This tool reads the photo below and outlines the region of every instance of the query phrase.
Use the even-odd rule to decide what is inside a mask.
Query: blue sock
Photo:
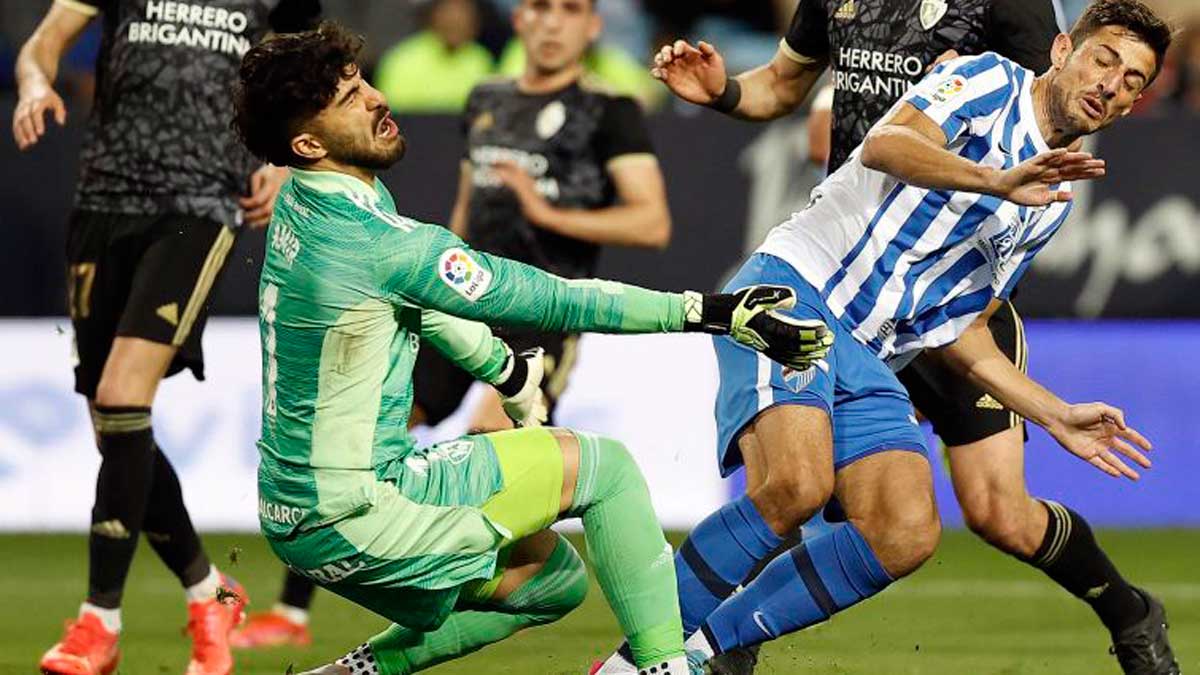
[[[743,495],[715,512],[694,528],[677,552],[675,562],[681,613],[685,636],[695,632],[712,611],[734,592],[758,562],[768,555],[782,540],[767,525],[748,496]]]
[[[711,646],[719,652],[756,644],[799,630],[828,619],[831,615],[879,592],[892,582],[865,540],[853,525],[847,522],[831,532],[802,543],[772,561],[757,578],[739,593],[725,601],[710,615],[702,628]]]

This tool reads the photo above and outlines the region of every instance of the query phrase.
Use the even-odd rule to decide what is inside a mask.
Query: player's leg
[[[820,536],[810,538],[768,564],[757,578],[717,608],[687,644],[709,653],[719,653],[760,643],[813,625],[884,590],[894,580],[913,572],[934,553],[941,532],[933,497],[931,471],[925,458],[916,452],[886,451],[870,455],[838,471],[835,493],[849,520]]]
[[[833,488],[833,437],[830,419],[839,344],[823,364],[800,373],[790,370],[725,338],[713,339],[719,372],[719,388],[715,410],[717,420],[719,465],[724,476],[745,465],[747,493],[719,509],[696,526],[679,549],[676,560],[681,611],[686,634],[693,633],[713,610],[744,582],[752,569],[828,500]],[[746,262],[725,288],[734,289],[757,283],[777,283],[800,289],[797,306],[788,313],[800,319],[821,319],[835,325],[815,290],[800,279],[791,267],[770,256],[756,255]]]
[[[433,448],[409,459],[425,458],[424,473],[407,472],[400,478],[399,489],[404,495],[423,496],[423,503],[471,503],[471,492],[500,476],[500,489],[482,501],[480,508],[457,513],[441,510],[432,513],[445,523],[428,523],[425,528],[438,546],[473,532],[500,532],[506,540],[522,540],[562,517],[581,517],[599,582],[641,665],[668,674],[686,672],[670,551],[652,509],[647,488],[630,454],[620,443],[588,434],[525,428],[466,440],[492,449]],[[389,568],[368,563],[365,570],[351,564],[351,575],[327,586],[412,630],[428,633],[452,632],[458,637],[446,642],[437,635],[422,637],[418,644],[440,644],[438,651],[421,651],[422,657],[441,661],[474,650],[526,625],[528,621],[468,614],[447,627],[444,622],[458,614],[439,615],[434,597],[427,610],[414,595],[411,579],[400,585],[378,582],[375,577]],[[389,540],[402,538],[403,533],[379,533],[381,527],[396,529],[404,522],[388,515],[386,505],[337,526],[339,535],[352,543],[361,539],[372,543],[355,548],[377,560],[387,554]],[[564,608],[558,589],[544,601],[537,598],[569,578],[574,554],[556,544],[555,584],[542,588],[518,586],[503,599],[509,605],[521,600],[523,613],[542,601]],[[402,649],[393,640],[370,650],[375,662],[419,669],[430,664],[407,650],[415,638],[407,632]],[[474,605],[504,589],[502,577],[493,588],[468,584],[466,601]],[[313,550],[313,546],[274,542],[277,549],[292,565],[305,566],[290,549]],[[403,602],[386,607],[386,596],[404,591]],[[387,644],[403,655],[384,653]],[[511,608],[496,609],[507,616],[513,614]]]
[[[588,590],[587,572],[582,560],[568,541],[554,531],[544,530],[518,541],[503,551],[501,566],[493,580],[473,583],[464,588],[454,612],[436,630],[422,631],[394,624],[328,666],[312,671],[308,675],[401,675],[420,671],[473,652],[510,636],[519,630],[556,621],[582,603]]]
[[[1024,474],[1024,422],[993,399],[936,361],[919,358],[900,375],[918,407],[930,410],[929,419],[946,446],[955,493],[969,528],[995,547],[1043,571],[1067,591],[1089,603],[1111,634],[1122,662],[1150,662],[1173,663],[1160,604],[1144,592],[1129,585],[1097,543],[1085,518],[1061,504],[1034,498],[1027,491]],[[1022,369],[1026,368],[1028,351],[1022,322],[1011,304],[1006,304],[988,323],[999,348]]]

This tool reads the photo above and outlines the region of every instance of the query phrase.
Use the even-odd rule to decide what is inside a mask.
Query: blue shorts
[[[835,331],[835,342],[826,360],[803,372],[794,371],[726,337],[713,337],[720,379],[715,409],[718,431],[718,456],[721,474],[726,477],[744,463],[736,441],[740,433],[760,412],[777,405],[804,405],[823,409],[832,417],[834,470],[869,455],[886,450],[903,450],[926,453],[925,442],[907,393],[889,367],[838,322],[816,290],[785,262],[767,254],[753,254],[726,287],[727,292],[755,284],[775,284],[794,288],[798,303],[786,314],[803,319],[820,319]]]

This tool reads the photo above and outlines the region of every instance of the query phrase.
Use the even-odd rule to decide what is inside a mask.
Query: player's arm
[[[460,161],[460,174],[455,201],[452,209],[448,226],[451,232],[460,238],[466,237],[471,195],[473,188],[473,168],[468,158]]]
[[[781,287],[757,286],[732,294],[665,293],[610,281],[564,279],[524,264],[473,250],[444,228],[415,222],[410,226],[388,228],[377,242],[377,275],[383,288],[399,300],[474,321],[532,328],[548,332],[644,333],[694,331],[727,334],[781,362],[805,367],[824,356],[832,342],[831,333],[819,322],[798,322],[771,311],[795,304],[794,291]]]
[[[526,218],[534,225],[564,236],[597,244],[655,248],[665,248],[670,240],[671,222],[663,176],[637,103],[629,97],[615,97],[608,100],[592,142],[592,149],[597,160],[603,164],[615,188],[617,203],[610,207],[598,209],[558,208],[539,193],[533,180],[517,166],[510,164],[497,165],[494,169],[497,175],[515,194]]]
[[[1135,447],[1150,451],[1151,445],[1140,433],[1125,424],[1123,411],[1105,403],[1069,404],[1022,372],[998,347],[987,325],[988,319],[1002,304],[994,299],[988,309],[970,325],[954,343],[928,352],[968,379],[1011,410],[1046,429],[1065,449],[1110,475],[1136,479],[1140,476],[1116,455],[1124,455],[1143,467],[1149,468],[1151,462]]]
[[[714,47],[703,40],[694,46],[683,40],[662,47],[656,55],[652,75],[666,84],[676,96],[693,103],[708,106],[740,119],[759,121],[773,120],[791,113],[801,105],[827,67],[829,59],[827,21],[821,0],[802,0],[797,7],[788,33],[781,41],[777,52],[769,63],[732,78],[728,77],[722,56]]]
[[[967,135],[986,136],[1007,99],[1004,90],[1015,85],[997,57],[985,55],[951,61],[941,66],[909,92],[898,106],[870,130],[862,146],[860,160],[868,168],[887,173],[908,184],[927,189],[971,192],[991,195],[1026,206],[1041,206],[1070,200],[1071,193],[1055,189],[1062,182],[1097,178],[1104,175],[1105,163],[1088,153],[1057,149],[1039,155],[1010,169],[1001,170],[972,161],[949,150],[948,145]]]
[[[1052,0],[993,0],[988,7],[986,17],[986,49],[998,53],[1039,74],[1046,72],[1051,66],[1050,55],[1053,42],[1060,30]]]
[[[13,134],[19,149],[24,150],[33,146],[45,132],[45,114],[50,111],[60,126],[65,124],[67,113],[65,104],[53,87],[62,57],[72,46],[90,21],[100,11],[97,3],[78,0],[56,0],[34,32],[21,48],[16,61],[15,73],[18,92],[18,101],[13,118]]]
[[[451,316],[434,310],[422,309],[421,314],[421,339],[434,347],[449,360],[478,380],[494,386],[500,395],[504,409],[518,426],[535,426],[545,421],[547,414],[544,398],[539,391],[544,372],[541,349],[516,354],[503,340],[494,336],[487,325]]]

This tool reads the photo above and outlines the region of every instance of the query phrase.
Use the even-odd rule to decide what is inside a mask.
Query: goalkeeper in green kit
[[[399,216],[389,191],[374,176],[400,159],[406,145],[381,95],[362,79],[354,62],[362,41],[333,23],[313,32],[274,36],[248,52],[243,61],[235,97],[235,126],[249,149],[264,160],[293,168],[274,209],[259,292],[263,369],[263,418],[259,491],[260,526],[274,551],[294,570],[394,622],[354,651],[314,671],[322,675],[405,674],[461,656],[530,626],[553,622],[581,603],[588,585],[584,565],[570,543],[547,527],[559,519],[581,517],[596,575],[642,673],[690,674],[682,642],[672,554],[657,522],[643,477],[620,442],[582,432],[537,428],[542,367],[538,351],[515,354],[481,322],[531,327],[546,331],[632,333],[695,331],[725,334],[799,370],[810,366],[826,354],[832,338],[822,323],[799,323],[773,312],[796,302],[790,288],[754,286],[729,295],[667,294],[607,281],[568,281],[516,262],[473,251],[446,229]],[[417,448],[405,430],[412,400],[411,369],[422,340],[501,393],[519,429]]]

